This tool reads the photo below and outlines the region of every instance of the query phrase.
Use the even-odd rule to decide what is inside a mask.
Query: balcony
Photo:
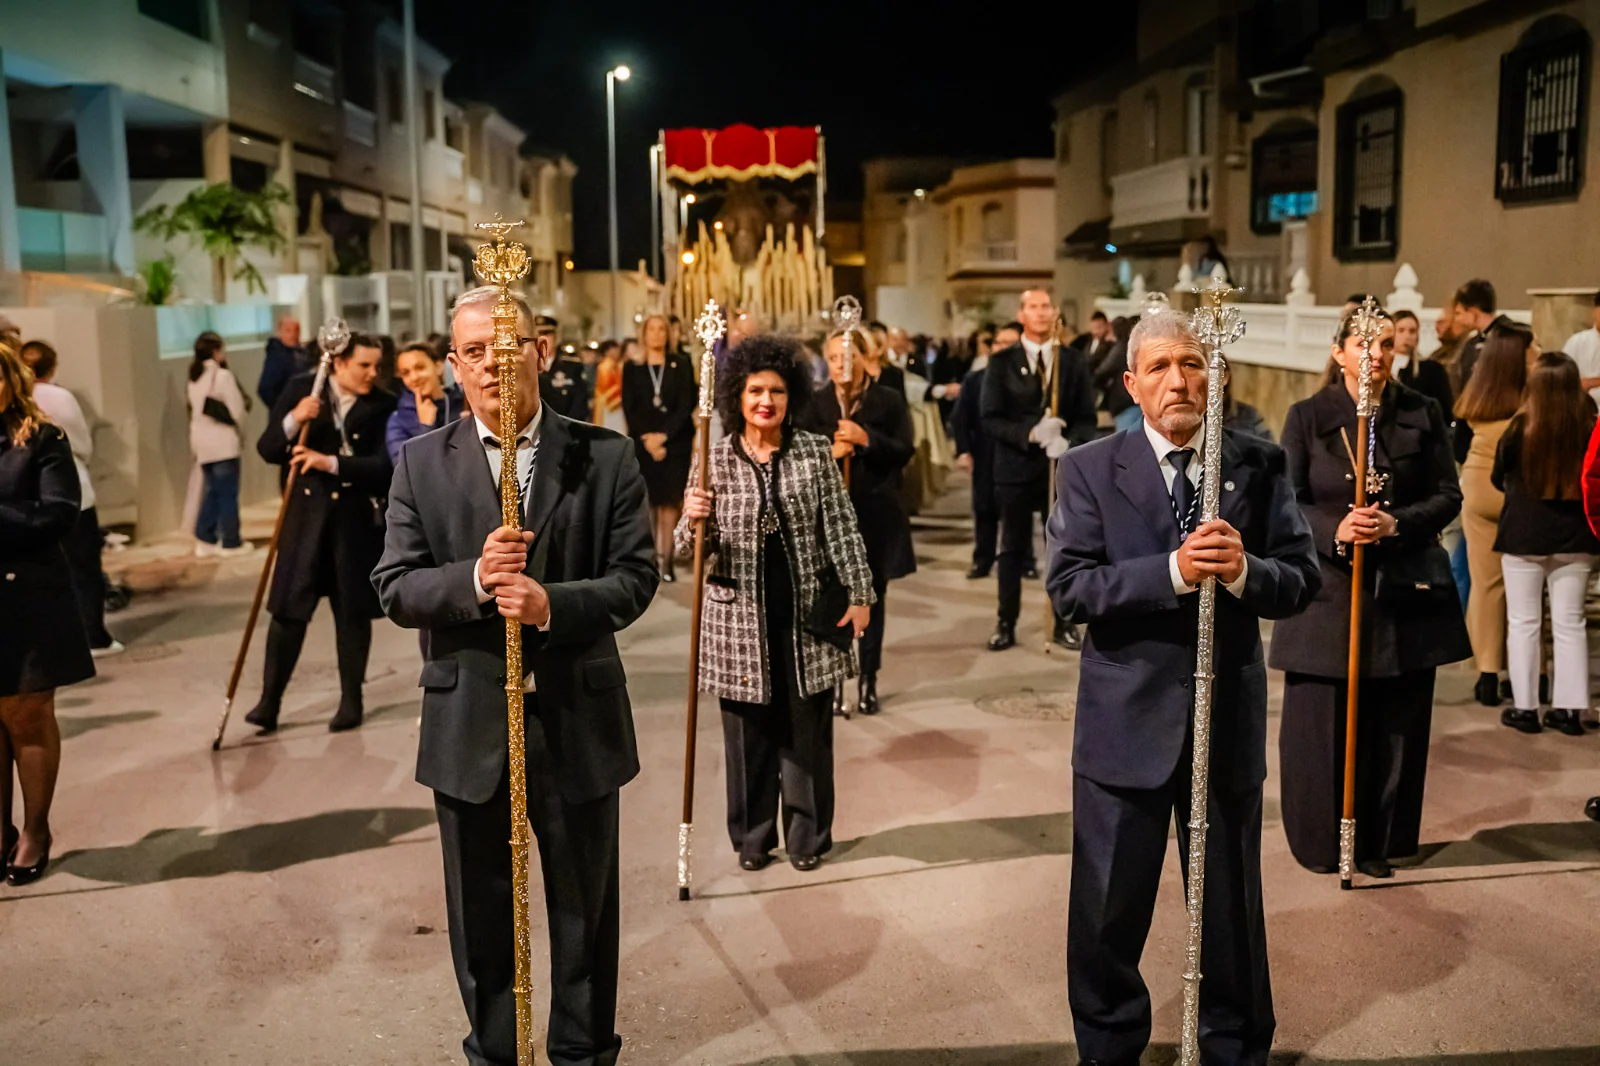
[[[293,86],[295,90],[320,102],[331,106],[337,102],[335,70],[297,52],[294,56],[293,75]]]
[[[343,105],[345,137],[348,141],[368,147],[376,147],[378,132],[377,115],[346,100]]]
[[[961,245],[950,268],[952,274],[973,271],[981,272],[998,269],[1015,269],[1019,264],[1018,243],[1014,240],[973,242]]]
[[[483,201],[483,189],[482,182],[476,178],[467,178],[467,200],[469,204],[476,205],[481,205]]]
[[[1113,192],[1111,227],[1115,229],[1179,220],[1208,218],[1211,210],[1212,162],[1209,158],[1185,156],[1138,170],[1113,176],[1111,180]]]
[[[464,158],[461,152],[441,142],[431,142],[429,146],[440,160],[440,171],[448,179],[459,182],[462,178],[464,173]]]

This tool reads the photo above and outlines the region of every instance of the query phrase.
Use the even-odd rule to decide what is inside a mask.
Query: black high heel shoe
[[[13,887],[18,887],[30,884],[42,878],[49,864],[50,858],[50,845],[47,844],[38,862],[26,867],[13,864],[8,861],[6,869],[6,882]]]

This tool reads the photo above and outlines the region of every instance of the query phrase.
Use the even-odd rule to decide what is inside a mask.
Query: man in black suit
[[[1096,429],[1095,403],[1088,366],[1080,351],[1061,345],[1055,337],[1056,310],[1047,291],[1032,288],[1021,295],[1018,319],[1024,328],[1019,344],[992,354],[984,375],[980,401],[980,425],[993,446],[993,477],[1001,524],[998,563],[998,621],[988,647],[996,652],[1013,646],[1021,601],[1021,581],[1033,548],[1033,516],[1047,508],[1051,460],[1065,453],[1068,446],[1092,440]],[[1068,647],[1076,646],[1077,635],[1068,622],[1058,618],[1054,639]],[[1059,416],[1051,415],[1051,389],[1057,399]]]
[[[974,548],[971,567],[967,574],[969,581],[988,577],[996,560],[999,526],[999,514],[993,483],[993,446],[982,430],[980,406],[983,374],[991,357],[988,353],[977,357],[964,379],[951,416],[951,426],[957,460],[971,475],[971,507],[974,523]],[[993,340],[993,350],[1000,351],[1019,343],[1022,335],[1022,325],[1014,321],[997,328]],[[1030,554],[1029,570],[1035,566]]]
[[[594,422],[591,386],[585,375],[585,367],[573,352],[556,347],[558,323],[553,317],[541,314],[534,318],[537,335],[549,337],[551,344],[551,354],[548,367],[539,374],[539,393],[543,404],[567,418],[584,422]]]
[[[1297,503],[1281,449],[1259,438],[1223,431],[1219,519],[1196,527],[1203,470],[1206,357],[1182,315],[1165,311],[1146,316],[1133,330],[1125,383],[1143,413],[1143,425],[1067,453],[1058,470],[1058,498],[1049,529],[1052,550],[1047,586],[1058,611],[1088,625],[1080,666],[1073,759],[1073,843],[1068,935],[1069,997],[1079,1054],[1085,1063],[1136,1065],[1150,1037],[1152,1006],[1138,966],[1151,921],[1169,830],[1176,811],[1181,860],[1187,860],[1198,587],[1206,576],[1217,578],[1208,816],[1200,1017],[1200,1050],[1205,1062],[1265,1066],[1274,1030],[1260,881],[1260,860],[1267,693],[1259,620],[1284,618],[1306,608],[1322,583],[1310,528]]]
[[[612,1066],[622,1043],[615,1030],[619,932],[618,790],[639,771],[630,705],[615,635],[644,613],[658,585],[645,492],[632,441],[607,429],[567,419],[541,404],[535,369],[550,354],[551,338],[532,331],[526,307],[518,385],[518,479],[522,486],[523,532],[501,525],[499,495],[499,404],[491,312],[498,290],[480,287],[460,296],[453,313],[451,361],[474,417],[406,443],[395,471],[384,554],[371,577],[389,617],[402,626],[425,630],[428,651],[419,682],[424,690],[417,780],[434,790],[443,853],[452,955],[471,1030],[463,1045],[471,1066],[512,1066],[516,1060],[509,788],[526,788],[529,819],[538,843],[549,929],[551,993],[547,1048],[552,1066]],[[503,616],[523,622],[526,725],[526,779],[508,781]]]
[[[1073,346],[1084,353],[1092,374],[1099,367],[1106,356],[1116,344],[1114,333],[1111,323],[1103,311],[1097,310],[1091,313],[1088,332],[1074,339]]]
[[[364,718],[363,683],[370,650],[372,621],[383,614],[367,578],[383,547],[383,510],[391,473],[385,442],[387,422],[397,400],[375,385],[382,351],[376,337],[354,333],[343,352],[335,356],[321,396],[312,396],[315,374],[309,371],[290,378],[278,396],[256,449],[264,461],[297,471],[293,492],[285,501],[278,551],[267,608],[271,619],[267,634],[261,698],[245,719],[267,734],[276,730],[282,699],[300,655],[309,622],[320,599],[327,597],[334,615],[341,699],[328,728],[336,732],[358,727]],[[304,444],[299,443],[300,428],[307,427]]]

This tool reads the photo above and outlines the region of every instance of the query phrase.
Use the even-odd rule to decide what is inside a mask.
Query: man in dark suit
[[[553,317],[543,314],[535,316],[536,335],[549,337],[551,344],[551,354],[548,367],[539,374],[539,393],[543,404],[567,418],[584,422],[594,422],[591,386],[585,375],[585,366],[570,349],[564,350],[557,346],[558,323]]]
[[[331,731],[353,729],[363,723],[363,685],[371,644],[371,622],[383,614],[367,577],[382,551],[384,502],[392,472],[385,445],[386,428],[397,399],[375,385],[382,350],[376,337],[354,333],[343,352],[335,356],[321,396],[312,395],[315,373],[302,373],[289,380],[278,397],[256,449],[264,461],[297,471],[293,492],[285,501],[277,560],[267,605],[271,620],[267,633],[262,696],[245,720],[267,734],[277,729],[281,701],[300,655],[309,622],[320,599],[327,597],[334,615],[341,694],[338,710],[328,725]],[[299,443],[300,428],[306,427],[305,442]]]
[[[1091,313],[1088,332],[1074,339],[1073,346],[1083,353],[1093,374],[1116,343],[1114,332],[1110,321],[1103,311],[1097,310]]]
[[[982,430],[980,406],[983,376],[991,355],[983,354],[978,357],[964,379],[951,416],[951,426],[957,460],[971,475],[971,507],[974,523],[974,547],[971,567],[967,574],[969,580],[988,578],[996,558],[999,527],[999,514],[993,483],[993,446]],[[993,350],[1000,351],[1019,343],[1022,335],[1021,324],[1014,321],[997,328],[993,340]],[[1030,553],[1029,569],[1034,569],[1034,561]]]
[[[301,325],[294,317],[285,316],[279,320],[276,335],[267,339],[262,367],[258,380],[258,395],[269,409],[274,407],[293,376],[309,370],[314,359],[301,343]]]
[[[524,788],[540,858],[549,931],[551,995],[547,1048],[552,1066],[612,1066],[622,1043],[615,1031],[619,933],[618,790],[639,771],[631,711],[615,635],[644,613],[657,587],[645,489],[631,440],[600,427],[565,418],[542,404],[534,370],[550,353],[551,337],[520,327],[523,343],[518,383],[518,468],[525,532],[500,525],[499,399],[491,311],[498,290],[481,287],[459,297],[453,315],[451,361],[474,417],[406,443],[394,475],[385,550],[372,578],[389,618],[426,633],[428,655],[420,677],[424,691],[417,780],[434,790],[444,862],[452,955],[471,1030],[463,1046],[471,1066],[511,1066],[516,1062],[510,788]],[[508,777],[503,616],[522,621],[525,668],[526,776],[512,783]]]
[[[1219,519],[1197,526],[1205,433],[1206,357],[1182,315],[1166,310],[1145,317],[1132,332],[1126,385],[1144,415],[1143,425],[1067,453],[1058,470],[1058,500],[1050,521],[1051,558],[1047,586],[1058,611],[1088,625],[1081,661],[1074,744],[1073,845],[1068,934],[1069,1001],[1082,1062],[1135,1065],[1150,1038],[1152,1006],[1138,966],[1151,921],[1170,827],[1176,813],[1181,858],[1187,859],[1198,587],[1206,576],[1217,578],[1207,844],[1199,1042],[1204,1062],[1265,1066],[1274,1030],[1259,869],[1267,698],[1259,619],[1287,617],[1305,608],[1321,584],[1309,525],[1299,509],[1280,448],[1261,439],[1223,431]]]
[[[993,477],[1001,524],[998,563],[998,621],[988,647],[996,652],[1013,646],[1021,602],[1021,581],[1033,547],[1033,516],[1047,507],[1051,460],[1065,453],[1069,444],[1081,444],[1093,438],[1096,428],[1095,402],[1088,367],[1080,351],[1061,345],[1054,336],[1056,310],[1049,294],[1040,288],[1022,292],[1018,318],[1024,329],[1019,344],[992,354],[984,375],[980,401],[980,425],[993,446]],[[1054,639],[1068,647],[1076,646],[1077,634],[1065,620],[1058,619]],[[1053,389],[1060,415],[1053,415],[1049,398]]]

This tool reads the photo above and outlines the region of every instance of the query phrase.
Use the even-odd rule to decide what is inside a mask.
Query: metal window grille
[[[1285,217],[1302,217],[1316,209],[1318,132],[1315,127],[1263,134],[1253,142],[1251,177],[1252,229],[1259,234],[1278,233]]]
[[[1499,128],[1496,174],[1496,196],[1506,202],[1524,202],[1576,196],[1582,179],[1583,141],[1590,46],[1588,35],[1580,31],[1552,40],[1519,47],[1501,57]]]
[[[1334,245],[1336,254],[1344,260],[1393,258],[1397,252],[1400,187],[1402,96],[1397,91],[1349,102],[1339,109],[1336,171]]]

